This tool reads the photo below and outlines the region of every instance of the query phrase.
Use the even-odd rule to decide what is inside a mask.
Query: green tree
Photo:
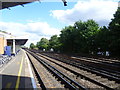
[[[31,49],[35,49],[36,45],[35,47],[34,43],[31,43],[30,46]]]
[[[80,21],[76,21],[78,22],[75,22],[74,27],[75,28],[74,31],[74,36],[75,40],[74,38],[75,45],[74,43],[75,48],[75,52],[79,52],[77,53],[81,52],[80,53],[85,51],[85,46],[84,48],[86,41],[86,39],[84,34],[84,30],[86,30],[87,29],[84,22]]]
[[[60,41],[63,53],[64,52],[73,52],[74,50],[74,42],[73,44],[74,41],[73,32],[74,34],[73,30],[74,32],[74,27],[70,26],[66,27],[61,31],[60,37]]]
[[[106,51],[109,51],[110,45],[109,47],[110,41],[110,32],[108,28],[104,26],[101,28],[100,29],[98,33],[97,32],[95,36],[95,40],[96,50],[94,51],[99,52],[97,51],[104,52],[104,55]],[[99,49],[98,50],[98,48],[99,48]]]
[[[37,45],[38,49],[42,49],[40,50],[46,49],[47,51],[48,48],[49,40],[45,38],[42,38],[38,43],[37,41],[36,47]]]
[[[92,53],[96,54],[96,50],[97,50],[95,42],[95,38],[96,34],[100,31],[99,25],[93,20],[89,20],[86,22],[86,26],[87,28],[85,32],[87,33],[85,33],[86,43],[87,46],[85,47],[87,47],[86,50],[88,53]]]
[[[120,7],[118,7],[118,8],[115,14],[114,13],[114,18],[112,20],[109,25],[110,33],[110,41],[111,39],[110,45],[110,49],[111,55],[115,56],[119,56],[120,54]]]
[[[61,31],[60,38],[61,44],[62,42],[63,51],[77,53],[75,52],[80,53],[78,52],[87,53],[92,53],[90,52],[94,51],[94,44],[95,34],[99,31],[99,27],[97,23],[93,20],[89,20],[85,22],[79,21],[75,22],[74,26],[70,26],[66,27]]]
[[[49,48],[53,48],[55,52],[56,51],[59,51],[61,45],[59,39],[60,38],[56,35],[54,35],[50,38],[49,43]]]
[[[93,20],[89,20],[85,22],[79,21],[74,24],[75,30],[76,28],[76,33],[75,37],[76,37],[75,41],[77,42],[74,44],[78,46],[76,46],[77,48],[75,49],[80,51],[78,52],[89,53],[90,53],[94,51],[95,47],[95,42],[94,38],[95,40],[95,35],[99,30],[99,25]]]

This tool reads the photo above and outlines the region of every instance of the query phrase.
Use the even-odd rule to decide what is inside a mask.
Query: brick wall
[[[6,45],[6,39],[5,41],[4,37],[0,37],[0,54],[4,54],[4,48]]]

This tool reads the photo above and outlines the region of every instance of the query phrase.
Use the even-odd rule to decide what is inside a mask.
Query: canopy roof
[[[37,0],[0,0],[0,9],[2,9],[12,7],[19,5],[23,5],[29,3],[36,1],[39,1]]]
[[[6,8],[15,7],[13,6],[22,5],[23,6],[25,4],[30,3],[36,1],[41,1],[39,0],[0,0],[0,10]],[[64,6],[68,6],[67,5],[66,2],[67,4],[66,0],[62,0],[64,4]]]
[[[24,45],[28,40],[27,35],[21,36],[15,36],[10,33],[8,33],[4,31],[1,31],[0,29],[0,37],[4,37],[7,41],[8,42],[13,42],[14,39],[16,43],[16,45]]]
[[[27,39],[14,39],[15,40],[15,44],[18,45],[23,45],[29,40]],[[13,39],[7,39],[8,44],[10,41],[12,44],[13,40]]]

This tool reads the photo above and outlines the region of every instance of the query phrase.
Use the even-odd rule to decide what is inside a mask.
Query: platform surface
[[[1,89],[8,88],[15,88],[16,90],[21,89],[26,89],[24,88],[28,89],[26,88],[32,89],[36,88],[35,84],[35,80],[34,80],[32,71],[30,63],[26,54],[24,50],[21,49],[19,53],[10,61],[0,69],[0,89],[3,88]]]

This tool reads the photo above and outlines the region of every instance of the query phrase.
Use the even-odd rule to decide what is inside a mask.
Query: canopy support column
[[[15,55],[15,39],[13,39],[13,52]]]

